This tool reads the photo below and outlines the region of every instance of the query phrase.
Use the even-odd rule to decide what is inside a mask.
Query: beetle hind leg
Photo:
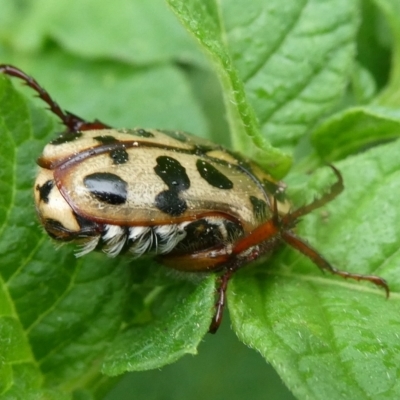
[[[68,129],[69,131],[74,132],[85,130],[98,129],[106,129],[111,127],[97,120],[89,122],[67,111],[63,111],[56,101],[55,102],[50,95],[35,79],[28,75],[18,68],[7,64],[0,64],[0,73],[21,79],[26,85],[36,91],[38,97],[46,103],[49,107],[50,111],[54,113]]]
[[[308,244],[293,233],[289,231],[285,231],[281,233],[282,239],[288,244],[309,258],[315,264],[322,270],[325,270],[335,275],[337,275],[347,279],[353,279],[357,281],[368,281],[384,289],[386,293],[386,297],[389,297],[389,288],[387,282],[383,278],[373,275],[367,275],[352,273],[345,271],[339,270],[334,267],[314,249]]]

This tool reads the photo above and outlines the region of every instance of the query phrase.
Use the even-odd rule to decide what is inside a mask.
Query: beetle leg
[[[67,126],[69,130],[73,132],[80,131],[95,130],[108,129],[112,128],[108,125],[103,123],[97,119],[91,122],[86,121],[79,117],[67,111],[66,110],[65,115],[66,113],[68,120],[66,124],[62,119],[63,124]]]
[[[280,231],[280,225],[277,225],[274,218],[272,218],[259,226],[255,229],[248,235],[240,239],[235,245],[232,250],[232,254],[237,256],[244,252],[248,249],[254,246],[263,242],[266,242],[276,237],[279,237]]]
[[[224,308],[226,303],[226,292],[229,281],[233,274],[235,270],[229,267],[219,278],[219,285],[217,289],[217,300],[215,304],[215,312],[211,323],[209,329],[209,333],[215,334],[217,331],[222,321]]]
[[[339,270],[334,267],[314,249],[308,244],[293,233],[289,231],[281,231],[281,237],[286,243],[306,256],[315,264],[322,270],[326,270],[336,275],[346,278],[353,279],[359,281],[368,281],[378,286],[383,287],[386,293],[386,297],[389,297],[389,288],[387,282],[382,278],[377,276],[371,275],[364,275],[360,274],[352,273],[345,271]]]
[[[216,333],[222,321],[223,313],[226,303],[226,292],[228,285],[229,281],[234,273],[241,267],[246,264],[257,259],[261,254],[259,247],[255,246],[247,250],[244,255],[233,254],[225,262],[227,266],[223,274],[219,276],[219,285],[216,291],[217,293],[217,300],[215,304],[215,313],[211,322],[209,330],[210,333]],[[278,242],[273,242],[274,243],[267,246],[272,249],[272,247]],[[261,253],[265,255],[265,250]]]
[[[55,102],[46,90],[33,78],[14,66],[6,64],[0,64],[0,73],[19,78],[28,86],[37,92],[39,98],[48,104],[50,111],[52,111],[71,132],[95,129],[106,129],[111,127],[97,120],[89,122],[67,111],[63,111],[56,101]]]
[[[335,167],[333,165],[329,164],[336,176],[337,180],[330,188],[329,192],[326,192],[322,197],[315,199],[309,204],[299,208],[293,212],[286,215],[282,217],[282,226],[291,226],[295,225],[296,221],[303,216],[310,213],[316,209],[321,207],[331,201],[339,195],[344,189],[343,179],[341,174],[339,170]]]
[[[315,200],[309,204],[299,208],[293,212],[280,217],[278,211],[276,197],[273,198],[273,213],[272,218],[259,226],[251,233],[247,236],[238,241],[233,249],[233,254],[238,254],[244,251],[248,248],[254,245],[271,239],[279,235],[279,233],[291,228],[296,224],[299,218],[311,212],[316,209],[321,207],[335,198],[342,192],[344,188],[342,174],[332,165],[330,165],[338,179],[331,187],[329,191],[320,198]]]

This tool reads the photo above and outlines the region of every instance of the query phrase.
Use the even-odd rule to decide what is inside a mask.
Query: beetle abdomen
[[[198,253],[215,248],[227,248],[244,234],[242,228],[228,220],[217,217],[206,217],[195,221],[164,225],[152,226],[140,226],[126,227],[106,224],[98,227],[102,232],[91,237],[77,235],[74,240],[82,239],[82,243],[76,256],[80,257],[94,250],[101,250],[111,257],[115,257],[122,252],[128,252],[137,257],[147,253],[158,255],[170,254],[176,256],[192,253]]]

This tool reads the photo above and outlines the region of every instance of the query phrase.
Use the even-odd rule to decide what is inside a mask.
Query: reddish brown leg
[[[51,111],[56,115],[57,115],[64,125],[72,132],[95,129],[106,129],[111,127],[97,120],[92,122],[88,122],[77,116],[67,111],[64,112],[57,103],[56,103],[45,89],[41,87],[37,81],[19,69],[11,65],[4,64],[0,64],[0,73],[19,78],[24,81],[25,84],[37,92],[39,98],[48,104]]]
[[[232,269],[228,269],[224,274],[219,277],[219,285],[217,289],[217,293],[218,297],[217,301],[215,304],[215,313],[211,322],[209,330],[210,333],[215,334],[217,331],[222,321],[224,308],[226,303],[226,292],[229,281],[235,271]]]
[[[259,226],[247,236],[244,237],[237,242],[232,250],[232,255],[237,255],[256,245],[274,238],[279,235],[280,231],[280,226],[276,223],[275,218],[273,218]]]
[[[252,246],[271,239],[277,236],[280,232],[293,227],[297,222],[300,217],[305,215],[322,206],[329,202],[339,195],[344,190],[343,180],[339,171],[332,165],[330,165],[338,179],[331,187],[329,191],[320,198],[315,200],[309,204],[299,208],[293,212],[281,217],[278,214],[276,199],[273,203],[273,215],[271,219],[258,227],[251,233],[237,242],[232,250],[233,254],[239,254]]]
[[[389,288],[387,282],[382,278],[377,276],[371,275],[365,275],[353,273],[336,269],[314,249],[308,244],[298,237],[293,233],[289,231],[283,231],[281,234],[281,238],[288,244],[309,258],[322,270],[326,270],[336,275],[346,278],[353,279],[359,281],[368,281],[373,283],[378,286],[383,287],[386,293],[386,296],[389,297]]]
[[[337,180],[330,188],[329,192],[325,193],[322,197],[315,200],[309,204],[299,208],[293,212],[286,215],[282,218],[282,226],[288,226],[293,225],[293,222],[296,221],[303,216],[310,213],[316,209],[321,207],[331,201],[339,195],[344,189],[343,179],[341,174],[339,170],[332,165],[328,165],[331,167],[337,178]]]
[[[329,191],[321,197],[287,215],[280,217],[278,212],[276,199],[273,203],[273,213],[272,218],[256,228],[248,235],[239,240],[232,249],[232,253],[231,262],[234,267],[229,269],[221,278],[221,283],[218,289],[219,298],[216,304],[216,313],[210,328],[210,332],[214,333],[221,322],[223,309],[225,302],[225,294],[228,282],[232,275],[240,266],[249,262],[255,259],[260,255],[273,250],[278,243],[283,241],[302,253],[312,260],[321,270],[326,270],[336,275],[346,278],[353,279],[359,281],[363,280],[371,282],[376,285],[384,288],[388,298],[389,295],[389,288],[385,280],[377,276],[352,273],[336,269],[314,249],[301,239],[296,236],[290,229],[297,224],[299,218],[328,203],[340,194],[344,188],[342,177],[340,173],[332,164],[331,167],[337,177],[337,181],[332,185]],[[255,250],[246,255],[246,251],[254,247]]]

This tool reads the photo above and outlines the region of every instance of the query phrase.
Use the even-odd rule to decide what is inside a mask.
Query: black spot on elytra
[[[169,189],[161,192],[156,196],[155,204],[158,209],[172,216],[178,216],[185,212],[187,208],[187,205],[185,201],[179,197],[179,192],[186,190],[190,187],[190,180],[186,172],[186,169],[174,158],[166,156],[160,156],[156,158],[157,164],[154,168],[154,170],[158,176],[162,179]]]
[[[76,140],[82,136],[82,133],[80,132],[63,132],[59,137],[54,139],[51,142],[50,140],[50,144],[55,145],[59,145]]]
[[[118,132],[125,134],[128,134],[139,137],[152,138],[154,137],[154,134],[144,129],[140,128],[141,129],[127,129],[119,130]]]
[[[84,178],[84,185],[90,192],[94,196],[99,200],[106,203],[113,205],[117,205],[124,204],[127,200],[127,183],[121,178],[117,175],[111,173],[105,172],[98,173],[94,173],[89,175]]]
[[[204,160],[198,159],[196,165],[198,171],[202,178],[206,180],[211,186],[221,189],[227,190],[233,188],[233,182],[227,177],[212,165]]]
[[[186,169],[175,159],[171,157],[165,156],[160,156],[156,158],[157,164],[154,168],[156,173],[164,182],[169,188],[169,189],[177,192],[181,191],[186,190],[190,187],[190,180],[186,172]]]
[[[114,136],[110,135],[101,135],[99,136],[93,137],[93,139],[103,144],[108,144],[118,142],[118,141]]]
[[[167,190],[161,192],[156,196],[155,201],[156,206],[159,210],[172,216],[179,216],[187,210],[187,206],[186,202],[179,197],[179,192],[171,190]]]
[[[254,213],[258,221],[265,221],[267,218],[267,210],[268,206],[266,202],[263,200],[253,196],[249,196],[249,198],[252,204]]]
[[[53,180],[47,180],[42,186],[38,185],[36,186],[36,190],[40,191],[39,192],[39,194],[40,200],[47,204],[49,200],[49,195],[55,184]]]
[[[121,143],[121,147],[113,150],[111,150],[109,154],[115,165],[122,164],[126,163],[129,159],[129,156],[127,152],[124,147],[123,143]],[[119,140],[114,137],[115,136],[109,135],[100,135],[102,136],[97,136],[92,138],[103,144],[108,144],[119,143]]]
[[[145,130],[146,129],[138,129],[133,131],[133,134],[140,137],[151,138],[155,137],[154,136],[154,134],[150,132]]]
[[[129,156],[125,148],[119,148],[121,149],[117,149],[113,150],[109,153],[111,158],[113,159],[113,164],[117,165],[126,163],[129,159]]]
[[[194,147],[194,154],[201,156],[207,155],[208,152],[216,150],[219,147],[209,145],[197,144]],[[219,161],[221,160],[217,160],[215,161]]]

